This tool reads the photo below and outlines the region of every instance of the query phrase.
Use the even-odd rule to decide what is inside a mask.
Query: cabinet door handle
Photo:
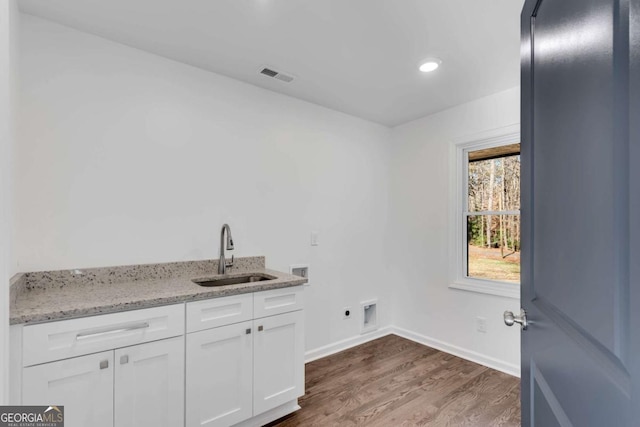
[[[122,355],[120,358],[120,364],[127,364],[129,361],[129,356],[127,355]]]
[[[251,328],[247,328],[246,330],[246,334],[251,334]]]
[[[263,327],[261,324],[258,328],[258,331],[263,331]]]
[[[82,340],[90,338],[130,331],[148,328],[150,323],[146,322],[140,322],[123,327],[109,328],[105,328],[88,332],[81,332],[76,335],[76,340]]]
[[[109,365],[109,364],[108,360],[102,360],[104,361],[100,361],[99,366],[101,370],[103,369],[107,369]]]

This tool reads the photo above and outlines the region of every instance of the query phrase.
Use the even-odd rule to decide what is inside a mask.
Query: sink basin
[[[207,287],[232,285],[250,283],[271,280],[276,279],[276,277],[261,273],[246,273],[248,274],[229,276],[221,276],[217,277],[196,279],[192,280],[196,284]]]

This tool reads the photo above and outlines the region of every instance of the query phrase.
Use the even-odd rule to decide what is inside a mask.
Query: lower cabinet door
[[[177,337],[115,350],[115,427],[179,427],[184,425],[184,337]]]
[[[256,332],[254,339],[254,415],[260,414],[283,404],[304,395],[304,315],[302,310],[293,312],[254,320]]]
[[[229,426],[252,417],[253,336],[252,321],[235,324],[187,334],[186,349],[187,358],[186,371],[186,423],[188,427],[205,426],[209,427]]]
[[[113,378],[114,373],[113,358],[113,351],[105,352],[28,367],[23,369],[23,378],[22,399],[23,405],[31,405],[64,406],[65,426],[70,427],[114,427],[113,408]]]

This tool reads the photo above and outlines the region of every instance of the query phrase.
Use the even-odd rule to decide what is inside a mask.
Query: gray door
[[[640,1],[584,0],[526,0],[522,16],[522,302],[530,324],[522,334],[522,408],[523,426],[551,427],[555,426],[596,427],[640,426],[640,306],[640,175],[640,89],[638,13]]]

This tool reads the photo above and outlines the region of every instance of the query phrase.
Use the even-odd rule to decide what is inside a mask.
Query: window
[[[474,291],[518,298],[520,277],[520,150],[519,133],[515,132],[458,144],[455,151],[456,164],[455,193],[456,242],[454,259],[455,271],[452,288]]]

